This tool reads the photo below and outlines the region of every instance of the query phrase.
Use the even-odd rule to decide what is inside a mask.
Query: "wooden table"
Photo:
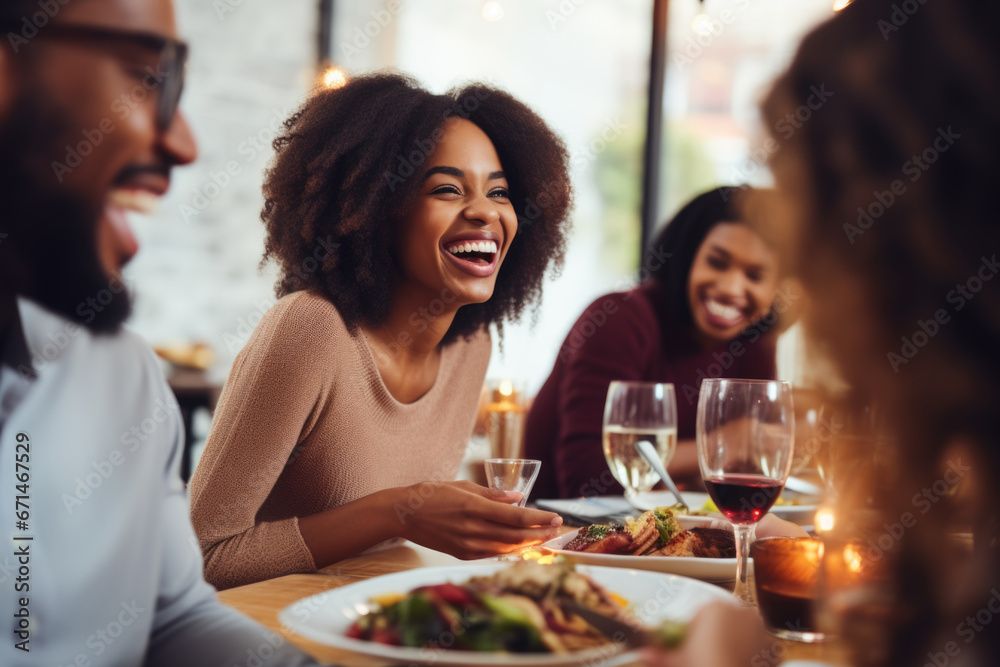
[[[468,563],[412,543],[406,542],[381,551],[348,559],[314,574],[290,575],[220,592],[219,597],[222,602],[244,613],[285,638],[319,660],[348,667],[379,667],[396,664],[385,659],[371,657],[318,644],[285,630],[279,623],[277,616],[280,610],[297,600],[371,577],[422,567],[450,566]],[[767,656],[762,655],[759,664],[773,665],[792,659],[821,661],[833,665],[847,665],[843,651],[834,644],[809,645],[775,639]]]

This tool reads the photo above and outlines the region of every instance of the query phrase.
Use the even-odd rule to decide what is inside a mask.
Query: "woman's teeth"
[[[712,300],[706,300],[705,305],[709,313],[716,317],[729,321],[735,321],[741,317],[741,311],[735,307],[722,304]]]
[[[496,253],[498,249],[496,243],[492,241],[468,242],[450,245],[447,249],[451,254],[456,255],[475,252],[482,253]]]

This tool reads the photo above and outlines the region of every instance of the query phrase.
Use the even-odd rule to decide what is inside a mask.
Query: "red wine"
[[[724,475],[705,480],[706,487],[712,499],[721,512],[734,524],[754,524],[771,508],[783,488],[784,482],[756,475]]]

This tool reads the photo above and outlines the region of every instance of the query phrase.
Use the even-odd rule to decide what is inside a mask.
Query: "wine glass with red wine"
[[[790,469],[793,451],[794,413],[792,385],[782,381],[708,378],[703,380],[699,397],[696,432],[700,471],[710,496],[724,516],[734,525],[737,555],[735,598],[745,604],[753,604],[752,594],[747,584],[747,562],[756,524],[770,509],[782,491]]]

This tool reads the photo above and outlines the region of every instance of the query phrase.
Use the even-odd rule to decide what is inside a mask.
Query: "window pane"
[[[802,37],[814,26],[833,15],[832,0],[707,0],[703,5],[695,0],[676,0],[670,3],[668,57],[664,103],[665,127],[662,186],[660,190],[660,219],[666,219],[696,193],[721,184],[770,186],[770,175],[765,165],[766,154],[762,152],[758,105],[773,79],[788,65]]]

